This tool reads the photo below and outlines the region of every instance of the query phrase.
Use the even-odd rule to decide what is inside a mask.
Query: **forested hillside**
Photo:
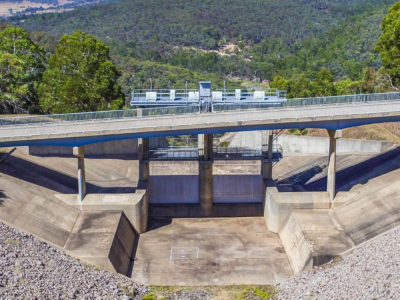
[[[22,26],[30,30],[48,33],[58,39],[64,34],[70,34],[79,29],[92,34],[100,39],[111,47],[113,57],[117,59],[131,58],[171,64],[195,71],[242,79],[272,79],[278,75],[289,77],[295,74],[305,73],[309,78],[314,78],[322,67],[327,67],[337,80],[345,78],[360,79],[363,67],[379,67],[380,61],[373,48],[381,33],[380,28],[381,20],[395,0],[316,0],[252,0],[248,1],[234,0],[209,1],[199,0],[184,1],[180,0],[134,0],[99,5],[58,14],[44,14],[25,21]],[[227,44],[237,45],[233,51],[221,54],[203,51],[217,49]]]

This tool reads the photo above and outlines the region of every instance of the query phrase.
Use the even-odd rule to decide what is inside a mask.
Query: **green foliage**
[[[142,297],[142,300],[157,300],[157,298],[156,294],[152,293],[150,293]]]
[[[334,83],[334,79],[332,75],[326,68],[322,68],[320,72],[317,74],[316,78],[313,82],[314,94],[316,97],[327,96],[335,96],[337,92]]]
[[[288,81],[283,78],[280,76],[276,76],[273,81],[270,82],[270,87],[273,88],[280,90],[286,90],[286,92],[289,88]]]
[[[348,79],[338,82],[335,85],[337,92],[338,95],[343,95],[360,94],[362,91],[361,81],[354,81],[349,78]]]
[[[212,82],[212,89],[223,88],[225,80],[227,86],[231,88],[236,88],[240,87],[240,82],[221,77],[214,74],[207,74],[196,72],[180,67],[148,61],[142,61],[134,59],[121,59],[115,63],[123,70],[123,74],[118,82],[122,86],[125,93],[129,93],[134,89],[149,89],[151,85],[150,80],[151,78],[153,88],[158,89],[164,89],[171,88],[182,89],[186,88],[186,80],[188,84],[188,89],[197,89],[199,80],[200,81],[208,80]]]
[[[39,91],[41,98],[40,102],[44,110],[53,113],[60,113],[83,112],[102,110],[113,110],[122,108],[124,101],[124,96],[120,86],[116,83],[121,73],[110,60],[109,53],[109,47],[97,39],[90,35],[85,35],[82,31],[78,31],[70,36],[63,36],[59,43],[55,54],[50,57],[48,70],[43,75],[43,83],[39,86]]]
[[[23,61],[19,59],[14,55],[7,53],[0,53],[0,107],[2,112],[7,112],[18,113],[20,108],[19,97],[19,76],[22,72],[23,66]]]
[[[292,129],[288,129],[289,133],[293,134],[298,136],[307,135],[308,131],[308,129],[304,128],[290,128]]]
[[[400,2],[398,2],[389,10],[389,14],[382,20],[382,34],[377,44],[376,45],[375,50],[380,53],[385,72],[389,75],[394,85],[400,85]]]
[[[272,296],[269,291],[269,290],[261,288],[256,288],[255,291],[256,295],[260,297],[260,298],[264,300],[264,299],[268,299],[272,298]]]
[[[9,27],[4,29],[0,34],[0,61],[1,66],[0,79],[2,87],[0,90],[0,103],[3,112],[22,113],[22,112],[35,113],[40,112],[39,101],[37,90],[42,79],[42,75],[45,69],[45,54],[44,50],[31,40],[28,35],[27,31],[21,28]]]
[[[229,141],[224,141],[220,143],[219,146],[220,147],[228,147],[230,143]]]
[[[288,91],[288,98],[304,98],[313,97],[314,95],[313,86],[310,80],[310,79],[307,78],[305,74],[302,74],[297,78],[289,80],[287,93]]]
[[[275,293],[274,289],[269,286],[258,286],[260,287],[254,286],[247,286],[242,290],[240,294],[235,295],[235,300],[242,300],[253,299],[262,300],[271,299],[274,297]]]
[[[245,2],[239,0],[207,1],[196,0],[192,1],[169,0],[160,2],[156,0],[140,0],[136,1],[124,1],[79,9],[61,14],[44,14],[35,16],[22,24],[25,28],[42,31],[57,36],[71,33],[78,29],[83,29],[106,42],[112,49],[112,57],[117,60],[125,57],[171,64],[194,71],[245,79],[271,79],[278,75],[288,78],[303,72],[307,78],[314,79],[323,66],[333,73],[335,80],[350,78],[354,81],[361,80],[361,69],[369,67],[379,68],[380,60],[374,51],[375,44],[381,33],[379,25],[387,10],[397,0],[355,0],[351,1],[339,0],[328,1],[324,0],[253,0]],[[216,49],[217,45],[224,46],[227,42],[236,45],[233,55],[219,55],[215,53],[189,49],[188,46],[203,49]]]

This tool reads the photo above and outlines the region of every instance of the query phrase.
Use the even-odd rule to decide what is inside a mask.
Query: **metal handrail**
[[[94,112],[63,114],[3,118],[0,119],[0,126],[28,125],[33,124],[46,124],[51,123],[74,122],[104,120],[108,120],[154,116],[182,115],[189,114],[196,114],[200,113],[200,105],[196,104],[195,105],[179,106],[156,108],[150,108],[123,110]],[[312,106],[337,105],[374,102],[396,101],[400,100],[400,92],[393,93],[367,94],[340,96],[320,97],[296,99],[288,99],[286,103],[281,104],[259,103],[255,104],[247,103],[236,104],[238,103],[213,104],[213,112],[220,112],[237,110],[262,109],[277,109],[295,107],[308,107]]]
[[[200,113],[200,105],[190,105],[186,106],[166,107],[122,110],[106,111],[92,112],[48,115],[28,116],[22,117],[0,118],[0,126],[10,126],[20,125],[41,124],[58,123],[69,122],[81,122],[85,121],[108,120],[157,116],[196,114]]]
[[[361,103],[391,101],[395,101],[400,100],[400,92],[394,92],[392,93],[364,94],[337,96],[321,97],[303,98],[289,99],[285,102],[279,103],[270,103],[266,102],[254,103],[223,103],[213,104],[212,111],[215,112],[224,112],[238,110],[267,109],[277,109],[282,108],[303,107],[318,106],[333,105],[337,105]]]
[[[143,159],[146,160],[194,160],[201,159],[204,155],[204,149],[200,149],[191,147],[191,148],[174,149],[162,148],[155,150],[150,150],[143,154]],[[213,158],[226,160],[233,159],[254,159],[267,158],[269,154],[264,151],[264,147],[247,148],[241,147],[220,147],[218,146],[213,148]],[[273,150],[273,154],[278,154],[278,158],[282,156],[283,151],[281,145],[274,145]]]

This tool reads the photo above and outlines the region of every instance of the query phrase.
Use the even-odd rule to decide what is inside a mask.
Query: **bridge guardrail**
[[[395,92],[393,93],[367,94],[351,95],[307,98],[287,99],[286,103],[223,103],[213,104],[212,111],[217,113],[218,112],[224,112],[238,110],[267,109],[274,109],[296,107],[321,106],[326,105],[332,105],[347,104],[369,102],[389,101],[393,101],[400,100],[400,92]]]
[[[149,108],[109,111],[77,113],[32,116],[4,118],[0,118],[0,126],[8,126],[52,123],[75,122],[102,120],[107,120],[156,116],[179,115],[196,114],[200,113],[200,104],[193,104],[186,106],[180,106],[157,108]],[[305,107],[341,104],[364,103],[386,101],[396,101],[400,100],[400,92],[392,93],[370,94],[340,96],[322,97],[295,99],[288,99],[286,104],[260,103],[255,103],[213,104],[213,112],[220,112],[240,110],[261,109],[275,109],[295,107]]]
[[[85,121],[108,120],[115,119],[134,118],[154,116],[163,115],[163,116],[170,115],[195,114],[200,113],[200,105],[179,106],[175,107],[153,108],[132,109],[126,110],[105,111],[93,112],[77,113],[63,114],[43,115],[19,117],[4,118],[0,118],[0,126],[10,126],[20,125],[41,124],[55,123],[70,122],[81,122]]]

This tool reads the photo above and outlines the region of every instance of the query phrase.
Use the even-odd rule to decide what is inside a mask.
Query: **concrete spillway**
[[[89,210],[82,210],[74,202],[70,205],[60,199],[60,195],[75,195],[75,201],[78,188],[76,175],[77,159],[68,153],[53,155],[30,155],[23,149],[18,149],[0,163],[0,220],[26,232],[31,233],[57,248],[106,269],[126,274],[131,267],[130,276],[140,282],[154,284],[195,284],[195,279],[204,284],[248,283],[267,284],[276,283],[296,273],[332,258],[400,224],[399,208],[397,203],[399,180],[400,150],[381,148],[385,153],[345,153],[337,155],[337,202],[342,205],[332,207],[331,203],[320,201],[321,193],[325,193],[327,154],[285,153],[284,157],[273,169],[273,178],[278,191],[269,194],[283,210],[284,219],[275,233],[268,225],[275,220],[261,217],[269,208],[263,205],[263,190],[256,192],[257,180],[261,179],[261,163],[256,161],[235,161],[214,162],[213,177],[226,176],[216,187],[213,197],[224,201],[215,204],[211,216],[242,217],[231,219],[204,218],[198,204],[198,190],[193,187],[199,179],[190,182],[190,176],[198,176],[198,162],[150,162],[150,220],[148,230],[140,235],[135,248],[134,243],[138,236],[131,217],[120,210],[115,209],[112,204],[91,206]],[[137,195],[139,187],[139,164],[135,154],[120,156],[87,156],[85,162],[88,197],[86,201],[97,195]],[[170,262],[171,248],[178,247],[199,248],[200,259]],[[188,192],[175,193],[175,187],[188,185]],[[180,269],[172,277],[160,276],[170,273],[173,268]],[[214,276],[199,271],[206,268],[212,268]],[[296,198],[298,207],[290,207]],[[160,203],[160,199],[168,199],[167,204]],[[139,259],[130,266],[134,256]]]

